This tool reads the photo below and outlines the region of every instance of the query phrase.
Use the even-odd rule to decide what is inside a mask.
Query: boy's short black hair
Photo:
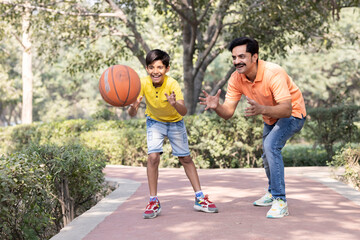
[[[233,49],[234,48],[238,46],[245,45],[246,43],[246,52],[252,53],[250,54],[253,55],[256,53],[258,54],[259,52],[259,47],[258,43],[255,39],[248,37],[241,37],[233,40],[230,44],[228,48],[228,49],[231,53]]]
[[[163,64],[164,64],[166,68],[169,66],[170,61],[170,57],[166,52],[159,49],[154,49],[149,52],[146,57],[146,66],[148,66],[152,63],[157,60],[161,60]]]

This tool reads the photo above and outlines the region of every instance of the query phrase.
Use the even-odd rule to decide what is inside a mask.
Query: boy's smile
[[[146,68],[147,71],[152,80],[154,87],[159,87],[163,84],[164,80],[165,74],[169,71],[170,67],[166,67],[161,60],[155,60],[155,61],[148,65]]]

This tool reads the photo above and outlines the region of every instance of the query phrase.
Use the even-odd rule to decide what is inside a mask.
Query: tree
[[[282,54],[286,52],[285,48],[296,43],[304,43],[313,36],[320,36],[328,28],[323,23],[328,21],[331,13],[336,14],[338,9],[359,3],[356,1],[350,1],[343,3],[339,1],[334,3],[330,1],[287,1],[283,0],[271,1],[253,1],[207,0],[198,1],[184,0],[165,0],[156,2],[154,6],[158,14],[162,15],[166,20],[162,27],[163,33],[174,36],[171,41],[182,46],[183,60],[183,72],[185,99],[190,114],[196,113],[197,101],[203,87],[204,77],[207,68],[220,53],[225,50],[230,40],[241,35],[251,35],[259,40],[265,53],[263,58],[278,53]],[[144,62],[142,58],[149,49],[145,35],[137,30],[144,26],[141,15],[135,9],[149,7],[145,4],[141,5],[137,0],[130,4],[126,1],[118,1],[106,0],[112,10],[123,23],[127,30],[133,33],[133,38],[122,32],[123,40],[126,46],[139,60],[144,66]],[[226,84],[228,76],[235,70],[231,67],[224,77],[215,88],[221,88]],[[121,34],[117,29],[116,34]]]
[[[172,42],[175,46],[182,45],[182,58],[185,101],[190,114],[195,114],[197,105],[197,101],[204,84],[204,77],[208,67],[226,48],[230,40],[241,35],[249,35],[258,39],[261,45],[261,55],[264,60],[278,53],[284,54],[287,47],[296,43],[305,44],[312,36],[321,36],[328,26],[323,23],[328,21],[331,16],[336,16],[338,9],[349,6],[358,6],[359,0],[347,1],[316,1],[310,0],[302,1],[298,0],[294,1],[280,0],[273,1],[221,0],[165,0],[154,3],[146,1],[112,0],[101,1],[81,2],[73,1],[59,2],[49,5],[35,3],[30,6],[19,3],[12,3],[12,6],[18,6],[51,13],[56,23],[48,22],[59,41],[45,43],[52,44],[51,50],[64,46],[59,43],[76,44],[83,53],[68,67],[71,72],[88,70],[97,71],[103,65],[115,64],[120,57],[135,56],[144,67],[145,65],[144,55],[152,48],[160,46],[150,39],[151,31],[161,30],[161,36],[171,36],[168,41]],[[93,46],[104,40],[111,44],[112,54],[107,51],[93,50]],[[231,68],[215,88],[221,88],[225,85],[228,78],[233,69]],[[166,20],[160,24],[152,20],[154,14],[153,9]],[[156,40],[161,43],[163,39]]]
[[[32,115],[33,105],[33,66],[32,62],[33,58],[33,49],[32,38],[39,34],[47,34],[47,29],[41,27],[41,22],[47,21],[48,14],[40,14],[31,7],[32,1],[26,0],[20,3],[7,1],[0,1],[0,8],[2,13],[0,16],[1,21],[9,23],[9,28],[11,25],[11,32],[12,34],[18,42],[22,52],[22,107],[21,122],[24,124],[32,123],[33,119]],[[45,4],[52,1],[43,1],[39,4]],[[0,35],[4,34],[4,32],[0,32]],[[34,29],[33,25],[37,25]],[[3,36],[0,36],[1,39]]]

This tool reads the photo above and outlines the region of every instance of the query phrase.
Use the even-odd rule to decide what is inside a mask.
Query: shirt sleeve
[[[282,101],[287,100],[292,98],[290,93],[289,88],[288,82],[290,81],[289,77],[286,73],[285,71],[283,72],[278,72],[273,78],[271,82],[271,90],[273,94],[275,101],[278,103]]]
[[[176,81],[174,81],[172,85],[172,90],[170,91],[174,91],[174,92],[176,96],[176,100],[184,100],[183,94],[182,93],[181,88],[178,82]]]
[[[225,98],[228,100],[234,101],[238,101],[240,100],[243,93],[242,93],[240,84],[239,82],[241,81],[236,81],[236,76],[233,74],[232,74],[228,82],[228,86],[227,91]]]
[[[141,86],[140,92],[139,93],[138,98],[142,96],[144,96],[144,92],[146,84],[146,82],[145,78],[141,78],[140,80]]]

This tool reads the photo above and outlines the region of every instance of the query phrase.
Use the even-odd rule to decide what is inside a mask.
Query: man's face
[[[157,87],[161,86],[164,80],[165,74],[169,71],[170,67],[166,67],[162,62],[161,60],[156,60],[147,66],[146,69],[148,73],[152,80],[154,86]]]
[[[236,46],[232,51],[232,55],[233,63],[236,68],[237,73],[245,74],[245,75],[249,74],[254,67],[256,67],[256,63],[258,56],[258,54],[251,55],[251,53],[247,52],[246,51],[246,45],[239,45],[241,46]]]

